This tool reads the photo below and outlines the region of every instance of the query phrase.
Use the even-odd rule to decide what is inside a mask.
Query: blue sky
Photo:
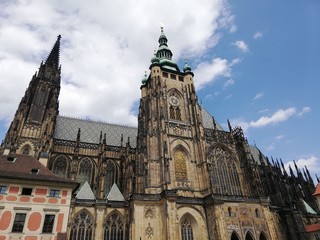
[[[0,82],[2,91],[0,93],[0,139],[2,139],[12,119],[19,102],[32,76],[46,57],[58,35],[62,35],[61,61],[62,67],[62,86],[60,96],[60,114],[124,124],[136,125],[137,106],[140,95],[140,82],[148,68],[160,33],[160,23],[164,24],[164,30],[175,59],[182,68],[185,57],[194,72],[198,95],[203,105],[225,129],[228,118],[233,126],[242,126],[250,144],[256,144],[266,156],[280,158],[288,164],[295,160],[301,168],[306,164],[313,174],[320,172],[320,154],[318,137],[320,117],[318,104],[320,99],[318,92],[320,75],[319,59],[320,47],[320,4],[319,0],[295,1],[261,1],[245,0],[241,1],[211,0],[164,1],[144,0],[138,2],[121,0],[115,2],[99,1],[89,6],[86,1],[66,1],[0,1]]]

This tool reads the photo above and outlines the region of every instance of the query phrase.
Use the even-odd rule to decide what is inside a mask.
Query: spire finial
[[[60,43],[61,35],[59,35],[58,34],[57,39],[52,49],[45,62],[45,64],[51,65],[56,69],[58,70],[59,69],[59,65],[60,49]]]
[[[164,25],[161,21],[160,24],[161,31],[163,34]]]

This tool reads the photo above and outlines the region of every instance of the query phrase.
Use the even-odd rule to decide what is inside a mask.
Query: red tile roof
[[[320,183],[318,183],[316,187],[315,193],[312,195],[315,196],[320,195]]]
[[[305,228],[306,232],[312,232],[320,230],[320,222],[319,224],[305,225]]]
[[[13,154],[8,155],[0,155],[0,174],[1,178],[28,180],[44,181],[49,182],[62,183],[76,186],[78,183],[74,181],[58,176],[53,173],[38,161],[38,160],[31,156],[27,155]],[[31,173],[31,169],[39,169],[38,173]],[[14,161],[8,161],[8,158],[15,159]]]

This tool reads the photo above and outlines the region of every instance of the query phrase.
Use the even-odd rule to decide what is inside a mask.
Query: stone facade
[[[55,44],[46,62],[41,64],[39,72],[35,74],[21,102],[2,146],[3,151],[29,154],[38,158],[56,174],[80,182],[79,191],[90,193],[87,198],[80,193],[73,198],[69,220],[68,236],[72,239],[153,239],[162,240],[172,239],[248,240],[307,239],[304,230],[303,219],[307,218],[305,209],[301,203],[305,200],[316,212],[320,212],[312,195],[315,189],[310,175],[307,169],[302,171],[297,168],[297,177],[293,172],[287,173],[281,161],[270,161],[254,146],[249,146],[241,128],[229,126],[229,130],[223,130],[210,114],[199,105],[194,85],[193,74],[186,62],[182,72],[172,58],[172,53],[167,44],[167,39],[162,28],[159,40],[159,48],[151,61],[150,74],[145,76],[140,87],[141,93],[137,128],[58,116],[58,98],[60,87],[60,73],[59,58],[60,36]],[[112,190],[114,185],[120,192]]]

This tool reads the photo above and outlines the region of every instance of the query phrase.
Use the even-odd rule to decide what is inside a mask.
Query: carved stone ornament
[[[150,225],[150,223],[148,223],[148,227],[146,229],[146,237],[151,239],[153,236],[153,229]]]
[[[171,105],[176,107],[180,105],[179,99],[175,96],[171,96],[169,102]]]
[[[155,215],[155,207],[146,207],[145,206],[144,211],[145,218],[153,218]]]

